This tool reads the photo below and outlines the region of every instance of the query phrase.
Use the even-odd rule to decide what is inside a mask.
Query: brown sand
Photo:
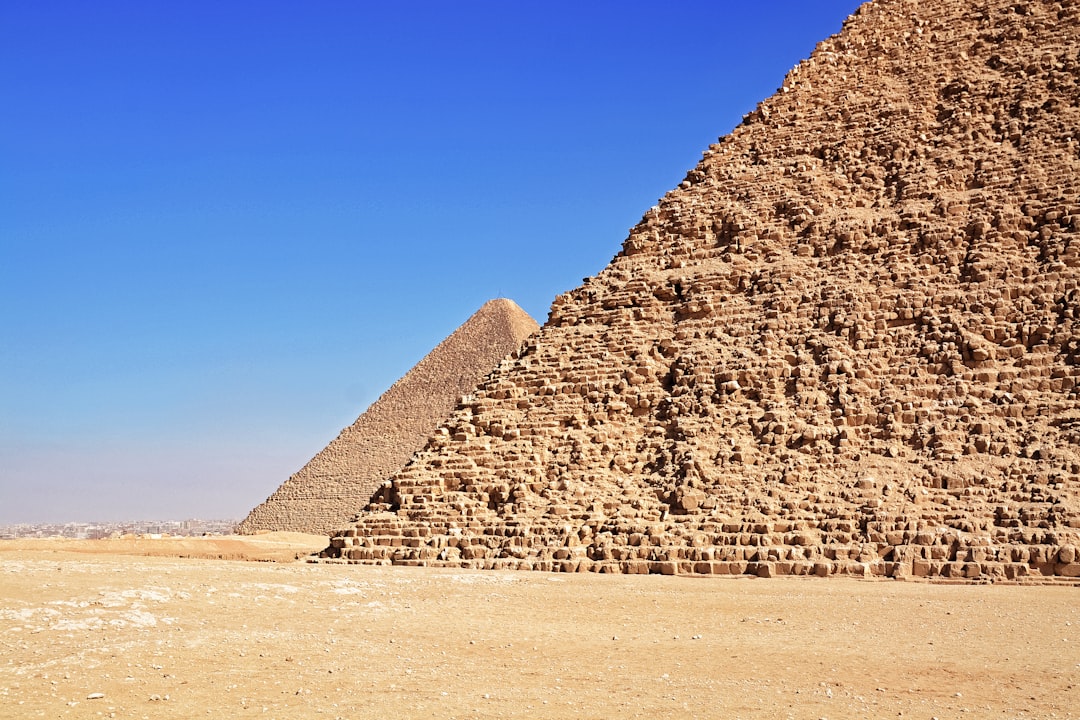
[[[457,571],[445,569],[245,562],[156,556],[174,547],[177,554],[222,552],[253,558],[309,552],[321,538],[292,545],[279,536],[176,541],[0,541],[0,718],[233,718],[503,717],[926,718],[1066,718],[1080,716],[1080,613],[1075,588],[1056,586],[971,586],[842,579],[704,580],[680,577]]]

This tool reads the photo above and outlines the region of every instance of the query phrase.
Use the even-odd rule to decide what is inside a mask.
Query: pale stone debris
[[[456,404],[503,358],[518,348],[524,339],[539,328],[536,322],[510,299],[490,300],[373,403],[358,419],[250,513],[236,530],[247,535],[261,530],[327,534],[351,521],[385,479],[400,469],[452,412]]]
[[[1080,574],[1080,13],[1078,1],[879,0],[864,5],[733,132],[708,148],[701,163],[630,231],[621,251],[603,271],[554,301],[548,323],[461,404],[428,445],[385,485],[354,524],[335,533],[323,557],[345,562],[624,573],[883,576],[969,582],[1073,582]]]

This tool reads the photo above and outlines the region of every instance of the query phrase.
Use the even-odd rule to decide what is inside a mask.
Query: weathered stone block
[[[1056,575],[1064,577],[1075,578],[1080,577],[1080,563],[1064,563],[1058,565],[1055,570]]]

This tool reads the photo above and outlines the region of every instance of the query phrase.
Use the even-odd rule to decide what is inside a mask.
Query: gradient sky
[[[202,2],[4,0],[0,5],[0,463],[0,523],[244,517],[488,298],[511,297],[542,324],[554,297],[604,268],[643,213],[690,171],[708,145],[729,131],[860,4],[849,0],[725,3],[432,1]]]

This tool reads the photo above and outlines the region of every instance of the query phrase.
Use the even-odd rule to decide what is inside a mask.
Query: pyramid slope
[[[250,534],[262,530],[292,531],[327,535],[351,521],[387,477],[401,468],[415,451],[419,450],[451,412],[461,396],[471,391],[503,358],[515,351],[526,337],[538,329],[537,323],[510,299],[490,300],[400,379],[348,427],[264,502],[255,508],[238,527],[237,532]]]
[[[1003,581],[1080,577],[1080,136],[1080,4],[1073,2],[878,0],[863,6],[732,133],[707,150],[701,163],[636,226],[609,267],[554,303],[549,321],[517,357],[490,377],[351,527],[336,534],[324,556],[350,561],[620,572],[877,575]]]

